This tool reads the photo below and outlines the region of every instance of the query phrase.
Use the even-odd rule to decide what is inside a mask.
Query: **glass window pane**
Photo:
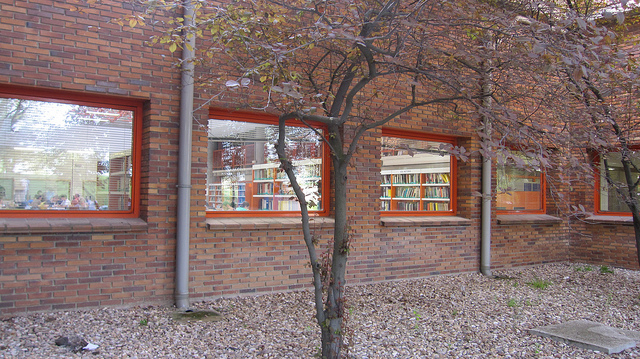
[[[95,107],[72,104],[11,98],[0,98],[0,188],[0,210],[112,210],[121,211],[131,209],[131,180],[133,173],[131,158],[134,111],[103,107]]]
[[[444,212],[452,210],[451,203],[451,157],[444,148],[448,143],[416,140],[404,138],[382,136],[381,140],[382,174],[381,187],[381,211],[421,211],[426,212],[431,211]]]
[[[606,159],[606,167],[605,164],[605,158],[601,159],[601,173],[604,173],[605,168],[613,182],[613,186],[609,186],[604,176],[601,177],[600,182],[600,211],[617,212],[630,212],[628,207],[618,193],[615,188],[616,187],[626,190],[627,185],[622,166],[620,153],[608,153]],[[634,153],[632,160],[636,166],[640,166],[640,156]],[[632,178],[637,181],[639,173],[636,170],[632,169]]]
[[[512,165],[507,164],[497,165],[497,209],[511,211],[542,211],[543,197],[541,182],[541,173],[538,171],[534,171],[518,168]]]
[[[274,125],[238,121],[209,119],[207,209],[218,211],[241,211],[245,210],[268,211],[298,211],[300,206],[285,173],[279,170],[280,164],[275,147],[279,129]],[[309,210],[322,210],[323,203],[321,189],[323,141],[309,128],[288,126],[286,150],[294,165],[298,181],[306,195]]]

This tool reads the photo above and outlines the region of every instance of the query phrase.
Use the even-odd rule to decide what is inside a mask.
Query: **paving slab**
[[[586,320],[576,320],[563,323],[530,329],[529,333],[551,338],[578,347],[602,352],[610,354],[617,353],[636,346],[640,341],[640,332],[614,328],[598,323]]]

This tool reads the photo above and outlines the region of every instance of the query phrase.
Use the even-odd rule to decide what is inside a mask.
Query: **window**
[[[299,215],[300,203],[295,195],[285,172],[280,169],[280,164],[275,147],[278,136],[277,118],[257,114],[211,110],[208,128],[207,210],[209,215],[220,215],[235,216],[246,215],[248,210],[255,216],[287,213],[291,215]],[[314,130],[300,126],[288,125],[286,150],[294,166],[298,182],[305,193],[308,209],[317,214],[326,214],[327,189],[328,183],[324,158],[326,157],[325,147],[322,140]],[[322,128],[317,128],[317,132],[322,133]]]
[[[544,176],[542,172],[538,170],[527,168],[518,168],[526,164],[527,158],[523,155],[512,152],[508,159],[497,165],[497,210],[501,213],[545,213],[545,185]],[[520,162],[520,166],[516,166],[515,161]]]
[[[0,216],[58,216],[62,217],[95,215],[108,217],[137,216],[138,209],[139,155],[138,143],[134,140],[139,132],[141,109],[140,103],[124,100],[114,100],[107,97],[98,98],[66,92],[53,93],[32,89],[13,87],[3,87],[0,91],[0,181]]]
[[[627,185],[621,161],[621,153],[609,153],[604,157],[600,158],[600,174],[598,184],[599,192],[596,198],[597,212],[615,214],[629,213],[629,208],[617,191],[616,187],[620,188],[626,191]],[[632,157],[632,161],[636,166],[640,166],[640,158],[636,152]],[[604,175],[606,169],[613,183],[611,187],[607,182]],[[637,180],[639,175],[638,171],[632,168],[632,179]]]
[[[442,137],[428,136],[397,130],[383,129],[381,140],[381,154],[382,166],[381,170],[380,199],[382,215],[414,215],[437,214],[453,214],[455,210],[455,158],[449,155],[447,148],[455,144],[455,139]]]

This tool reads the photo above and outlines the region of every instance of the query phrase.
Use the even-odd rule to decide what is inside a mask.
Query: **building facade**
[[[127,28],[110,21],[132,13],[119,2],[103,2],[81,11],[68,3],[45,0],[0,1],[0,184],[0,315],[155,302],[172,304],[175,288],[181,70],[173,66],[181,55],[165,48],[145,46],[145,41],[156,33],[151,25]],[[438,149],[451,143],[478,150],[480,142],[472,128],[455,128],[432,112],[416,111],[366,135],[353,161],[348,194],[351,232],[354,239],[347,272],[350,285],[480,270],[481,222],[481,157],[460,161]],[[295,200],[271,159],[274,117],[262,113],[234,111],[233,97],[211,103],[196,99],[192,136],[189,241],[189,297],[196,301],[218,297],[294,290],[309,287],[311,278]],[[492,269],[571,260],[638,269],[629,217],[599,215],[572,223],[561,215],[556,203],[544,195],[549,192],[540,173],[495,173],[494,189],[507,180],[510,197],[497,198],[492,211]],[[297,167],[305,181],[314,215],[311,228],[322,243],[330,242],[332,227],[330,174],[326,149],[310,134],[291,126],[296,142]],[[580,192],[585,206],[595,206],[595,191],[586,187]]]

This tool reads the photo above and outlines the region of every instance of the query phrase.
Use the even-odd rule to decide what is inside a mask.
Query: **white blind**
[[[10,98],[0,98],[0,186],[1,208],[6,209],[24,208],[26,202],[42,195],[49,199],[53,196],[59,197],[63,195],[70,199],[76,194],[80,194],[83,198],[91,196],[95,200],[97,196],[101,196],[103,209],[109,206],[109,190],[110,162],[115,158],[131,156],[134,112],[130,110]],[[130,191],[130,184],[119,185],[118,189],[121,193],[123,188]],[[119,204],[117,208],[107,209],[125,209]],[[125,176],[131,178],[130,170]],[[128,201],[121,198],[120,203]],[[123,198],[128,194],[122,194]]]

